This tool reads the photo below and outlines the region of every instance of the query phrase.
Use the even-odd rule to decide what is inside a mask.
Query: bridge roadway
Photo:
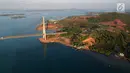
[[[0,40],[10,39],[19,38],[31,37],[38,36],[42,36],[44,34],[28,34],[24,35],[20,35],[12,36],[8,36],[0,37]],[[47,33],[47,35],[51,35],[62,34],[67,33],[65,32],[60,32],[58,33]]]

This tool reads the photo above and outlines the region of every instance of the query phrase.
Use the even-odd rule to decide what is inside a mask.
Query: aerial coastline
[[[113,13],[103,13],[99,15],[90,16],[84,15],[78,16],[74,16],[68,17],[64,19],[60,20],[51,20],[47,22],[46,30],[47,29],[52,29],[62,33],[63,32],[67,32],[63,34],[51,35],[53,36],[47,36],[47,40],[45,40],[41,38],[39,39],[42,43],[46,43],[55,42],[63,44],[67,46],[73,47],[77,49],[82,49],[89,50],[101,53],[106,55],[110,55],[114,53],[116,56],[125,57],[123,58],[129,57],[128,50],[129,50],[128,43],[130,42],[129,33],[130,30],[129,25],[130,22],[128,21],[127,21],[130,16],[130,15],[117,13],[115,12],[111,12]],[[40,31],[42,31],[43,27],[41,23],[36,29]],[[120,17],[116,17],[117,14]],[[125,19],[123,18],[125,15]],[[127,49],[127,53],[126,51]]]

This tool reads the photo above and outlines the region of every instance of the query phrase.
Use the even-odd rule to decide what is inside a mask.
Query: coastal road
[[[38,36],[42,36],[44,34],[28,34],[24,35],[20,35],[12,36],[8,36],[0,37],[0,40],[11,39],[20,38],[31,37]],[[47,33],[47,35],[51,35],[62,34],[67,33],[65,32],[59,32],[57,33]]]

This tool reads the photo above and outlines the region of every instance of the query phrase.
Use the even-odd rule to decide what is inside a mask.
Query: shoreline
[[[51,42],[43,42],[39,41],[42,43],[46,43],[47,44],[52,43],[56,43],[64,45],[64,46],[72,48],[76,50],[83,50],[84,52],[89,51],[95,54],[101,55],[108,58],[116,60],[124,61],[125,62],[130,63],[130,60],[124,57],[118,57],[120,56],[116,57],[115,55],[109,54],[111,55],[106,55],[102,53],[97,52],[89,49],[81,48],[83,49],[78,49],[78,48],[71,45],[65,44],[67,43],[59,42],[53,42],[55,41]]]
[[[94,52],[90,50],[90,51],[85,50],[83,51],[85,54],[89,54],[93,57],[99,60],[100,61],[102,61],[107,67],[116,68],[118,67],[119,69],[126,68],[128,68],[125,70],[129,70],[130,66],[130,62],[128,60],[120,59],[116,57],[111,56],[107,56],[103,54],[97,53],[99,52]]]
[[[115,19],[111,21],[104,21],[106,22],[99,25],[98,23],[104,22],[102,21],[98,22],[99,16],[95,16],[89,17],[85,15],[82,16],[76,16],[68,17],[62,20],[57,21],[57,20],[51,22],[49,23],[48,21],[46,28],[49,29],[53,29],[60,30],[56,32],[66,32],[70,34],[57,35],[47,39],[47,40],[42,39],[44,38],[39,38],[40,42],[45,43],[49,43],[53,42],[56,43],[60,43],[66,46],[67,46],[80,50],[91,50],[91,51],[106,55],[107,56],[111,55],[112,54],[116,56],[114,57],[118,57],[126,60],[130,60],[125,57],[127,57],[125,53],[121,51],[118,51],[116,48],[118,47],[113,48],[108,46],[110,46],[112,45],[111,43],[107,44],[103,43],[103,44],[99,42],[99,41],[104,42],[108,41],[111,42],[112,42],[113,39],[114,38],[116,38],[122,34],[123,35],[125,34],[121,31],[123,31],[127,32],[125,30],[121,30],[127,25],[119,19]],[[41,23],[36,29],[42,31],[43,29],[43,27]],[[90,26],[92,21],[93,23],[95,19],[97,20],[96,24],[95,24],[92,26]],[[119,27],[119,30],[116,30],[116,27],[113,27],[114,24],[114,26],[116,25],[121,27],[121,29]],[[99,39],[102,38],[106,38],[107,35],[109,37],[106,39]],[[116,46],[115,44],[119,44],[117,45],[121,44],[116,42],[114,44],[114,46]],[[98,42],[98,44],[96,44],[97,39],[98,39],[99,44]],[[127,40],[127,38],[123,38],[121,39]],[[99,37],[98,37],[93,35],[99,35]],[[107,39],[112,39],[111,41],[110,41]],[[93,45],[96,46],[96,50],[95,47],[93,47]],[[120,46],[119,49],[122,49]],[[86,23],[88,23],[87,25],[86,27]],[[107,24],[106,26],[103,24]],[[103,36],[101,35],[99,34],[103,34]],[[109,49],[107,48],[111,48],[111,50]],[[98,32],[103,31],[100,33]],[[108,35],[112,34],[111,35],[111,36]],[[113,52],[116,51],[116,53]],[[112,29],[109,28],[114,28]],[[115,32],[120,32],[118,33]],[[58,27],[59,26],[61,27]],[[93,28],[95,29],[92,29]],[[105,49],[102,49],[103,48]],[[114,50],[115,49],[117,50]]]
[[[39,41],[42,43],[59,43],[64,45],[70,47],[74,48],[78,50],[90,50],[86,48],[79,48],[75,46],[72,45],[70,39],[68,38],[56,36],[55,38],[53,35],[53,38],[48,38],[47,36],[47,40],[42,39],[44,38],[39,38]]]
[[[116,54],[113,54],[107,55],[93,50],[84,48],[79,48],[72,45],[71,44],[64,41],[60,41],[63,40],[67,39],[68,38],[61,37],[57,39],[56,37],[54,38],[54,37],[48,40],[44,40],[43,38],[39,38],[39,41],[42,43],[47,43],[45,44],[52,43],[58,43],[64,45],[68,47],[75,48],[73,49],[80,50],[89,51],[99,54],[103,55],[107,57],[110,57],[115,59],[122,60],[126,61],[130,63],[130,59],[126,58],[127,57],[116,56]],[[65,39],[60,39],[63,38]]]

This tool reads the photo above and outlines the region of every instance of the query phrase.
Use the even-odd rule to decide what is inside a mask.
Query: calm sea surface
[[[129,63],[125,61],[113,58],[107,57],[103,55],[88,51],[81,51],[73,49],[74,48],[67,47],[64,45],[57,43],[44,44],[40,43],[38,39],[40,37],[29,37],[27,38],[14,39],[2,40],[0,42],[0,73],[130,73],[130,63]],[[81,15],[86,13],[85,11],[81,11],[75,10],[71,11],[67,10],[69,11],[0,11],[0,14],[5,13],[21,13],[25,14],[26,18],[18,19],[12,19],[9,17],[5,17],[1,16],[0,19],[0,37],[5,36],[16,35],[29,34],[38,33],[42,33],[35,30],[36,26],[41,23],[42,17],[43,16],[45,16],[46,19],[59,19],[63,18],[67,16],[77,15]],[[50,32],[52,31],[47,31]]]

